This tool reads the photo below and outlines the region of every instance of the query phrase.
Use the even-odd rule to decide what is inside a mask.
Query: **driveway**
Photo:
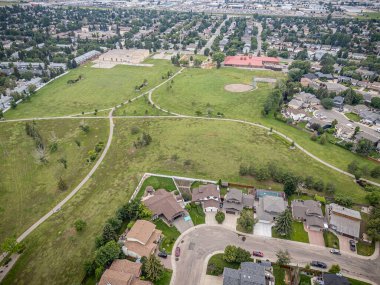
[[[156,255],[157,257],[161,262],[166,269],[170,269],[171,271],[172,267],[171,261],[171,257],[169,254],[167,258],[163,258],[158,256],[159,251],[157,249]]]
[[[181,217],[174,220],[172,224],[177,228],[180,233],[182,233],[186,231],[188,229],[194,226],[192,220],[190,219],[187,221],[186,222],[184,217]]]
[[[273,224],[271,223],[257,222],[254,227],[254,234],[257,235],[261,236],[272,237],[272,229],[271,231]]]
[[[354,252],[350,250],[350,247],[349,240],[352,239],[338,234],[335,235],[338,237],[339,241],[339,246],[341,251],[353,253]]]
[[[311,244],[322,246],[325,246],[323,234],[323,232],[319,231],[314,231],[307,229],[307,228],[304,224],[304,230],[308,232],[309,242]]]
[[[201,285],[221,285],[223,284],[223,280],[222,276],[218,276],[206,275],[204,281],[205,282]]]
[[[239,215],[227,214],[225,212],[225,219],[221,226],[222,226],[231,230],[236,230],[237,218],[238,220]],[[216,212],[207,212],[206,215],[206,219],[205,223],[208,225],[214,226],[219,225],[215,219],[215,216]]]
[[[324,261],[329,267],[333,264],[339,264],[344,274],[371,280],[380,284],[380,276],[377,269],[380,268],[380,259],[377,255],[373,260],[349,254],[337,255],[330,254],[328,248],[318,246],[304,243],[258,236],[254,235],[247,235],[245,242],[239,237],[237,233],[218,226],[204,226],[197,226],[179,238],[175,245],[181,246],[181,256],[177,262],[172,256],[173,272],[173,276],[170,285],[188,285],[201,284],[202,274],[204,267],[204,262],[209,255],[216,251],[223,251],[226,246],[232,244],[241,247],[250,251],[254,248],[262,248],[266,258],[272,261],[276,261],[276,251],[286,248],[292,257],[292,261],[302,266],[304,266],[314,260]]]

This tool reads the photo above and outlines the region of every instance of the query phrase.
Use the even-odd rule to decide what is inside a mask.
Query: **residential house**
[[[266,262],[261,263],[247,262],[242,262],[240,268],[241,269],[233,269],[225,267],[223,273],[223,285],[274,285],[275,280],[273,274],[271,270],[271,265]]]
[[[142,264],[134,262],[124,259],[118,259],[114,260],[109,269],[106,269],[101,278],[98,285],[151,285],[153,284],[149,281],[140,280],[139,278],[141,275],[141,270]]]
[[[194,188],[192,192],[192,202],[199,203],[201,203],[205,212],[214,212],[218,210],[219,209],[220,201],[220,194],[217,185],[213,184],[209,184],[205,185],[202,185],[197,188]]]
[[[320,79],[322,79],[333,80],[334,78],[332,74],[325,74],[320,72],[316,72],[315,75]]]
[[[225,196],[224,199],[223,208],[226,212],[227,213],[235,214],[240,212],[243,208],[253,208],[254,200],[254,196],[252,195],[243,193],[242,191],[234,188],[231,188]]]
[[[160,218],[164,218],[168,223],[172,223],[176,219],[185,215],[185,211],[179,204],[175,198],[172,192],[168,192],[163,189],[159,189],[152,194],[144,198],[142,201],[147,208],[153,213],[153,219]]]
[[[356,238],[360,238],[360,234],[361,218],[360,212],[339,205],[334,203],[333,203],[326,206],[326,212],[330,228],[338,233],[349,237]]]
[[[355,137],[355,141],[358,142],[362,139],[365,139],[373,143],[374,146],[378,146],[377,145],[380,139],[379,137],[366,132],[360,131]]]
[[[323,273],[322,280],[324,285],[350,285],[351,283],[346,277],[332,273]]]
[[[292,215],[294,219],[304,222],[307,228],[311,230],[317,231],[321,231],[325,228],[324,217],[322,211],[320,202],[312,200],[293,200],[291,204],[292,211]]]
[[[83,63],[100,55],[101,54],[100,52],[95,50],[92,50],[84,54],[74,58],[75,62],[79,65]]]
[[[303,107],[306,108],[313,107],[320,104],[320,100],[313,94],[304,92],[299,92],[301,93],[295,94],[293,98],[302,102],[303,102]]]
[[[362,119],[362,122],[366,124],[373,125],[380,124],[380,115],[377,113],[370,111],[367,109],[368,110],[361,111],[359,114],[359,115]]]
[[[139,258],[145,256],[147,257],[155,252],[158,246],[159,241],[161,236],[161,231],[156,229],[156,225],[148,221],[144,220],[137,220],[130,230],[126,232],[126,240],[124,241],[124,245],[122,249],[125,255],[134,257]]]
[[[309,118],[306,112],[302,110],[299,110],[291,108],[285,108],[287,109],[283,110],[283,115],[288,118],[290,118],[294,121],[298,122],[299,121],[307,121]]]
[[[341,84],[332,82],[323,82],[322,85],[323,86],[327,89],[329,93],[335,93],[337,94],[348,89],[349,88]]]
[[[338,123],[335,127],[335,135],[336,137],[347,141],[351,140],[354,134],[355,130],[355,129],[352,125],[350,126]]]
[[[297,110],[301,109],[303,105],[303,102],[295,99],[293,99],[288,103],[288,107],[292,109]]]
[[[344,98],[341,96],[335,96],[333,99],[334,108],[335,107],[341,109],[343,108],[344,104]]]
[[[370,84],[368,86],[369,89],[380,92],[380,82],[374,82]]]
[[[330,121],[325,120],[321,120],[317,118],[313,117],[314,118],[311,118],[306,126],[306,127],[310,129],[310,128],[313,124],[317,124],[318,125],[324,129],[331,128],[332,124],[332,122]]]
[[[282,197],[279,197],[267,195],[260,198],[259,199],[259,204],[257,209],[256,210],[257,216],[260,221],[269,222],[273,222],[281,213],[285,211],[287,204]]]

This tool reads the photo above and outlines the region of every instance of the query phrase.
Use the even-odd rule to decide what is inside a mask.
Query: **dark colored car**
[[[356,251],[356,244],[354,240],[350,240],[349,242],[350,246],[350,250],[352,251]]]
[[[180,256],[180,252],[181,252],[179,247],[176,247],[175,253],[175,257],[179,257]]]
[[[167,258],[167,253],[165,252],[160,252],[159,251],[158,256],[162,258]]]
[[[253,251],[252,254],[254,256],[260,257],[264,257],[264,254],[262,252],[258,251]]]
[[[320,268],[325,269],[327,268],[327,264],[323,262],[317,261],[312,261],[311,264],[311,266]]]

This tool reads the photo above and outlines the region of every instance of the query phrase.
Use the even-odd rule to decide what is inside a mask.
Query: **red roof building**
[[[227,66],[242,67],[263,68],[265,64],[279,64],[279,60],[278,58],[270,57],[260,57],[252,56],[239,55],[235,56],[228,56],[225,58],[224,65]]]

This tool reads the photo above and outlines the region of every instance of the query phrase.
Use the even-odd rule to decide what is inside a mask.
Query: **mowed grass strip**
[[[71,70],[68,74],[57,79],[38,91],[35,95],[32,96],[30,102],[19,104],[16,109],[8,111],[4,116],[9,119],[19,118],[42,117],[64,115],[79,114],[83,112],[91,112],[97,109],[111,108],[148,90],[164,81],[161,76],[165,74],[170,70],[175,73],[178,69],[169,62],[171,61],[161,60],[151,60],[148,62],[155,65],[152,67],[143,67],[118,65],[110,69],[91,68],[92,63],[89,63],[76,69]],[[136,92],[134,87],[142,84],[145,78],[148,80],[148,85],[142,88],[141,91]],[[83,78],[73,85],[66,82],[71,79],[76,80],[80,75]]]
[[[0,191],[0,242],[7,237],[20,234],[46,213],[69,193],[83,178],[88,173],[95,162],[87,163],[88,151],[93,149],[99,141],[106,143],[108,136],[108,120],[89,120],[84,122],[91,128],[88,134],[84,133],[79,127],[82,119],[70,119],[68,120],[51,120],[36,121],[36,126],[44,141],[47,155],[47,163],[43,164],[38,161],[35,141],[25,133],[25,122],[12,123],[1,123],[0,128],[0,154],[1,168]],[[66,191],[59,190],[57,184],[60,176],[68,186]],[[57,143],[57,149],[54,153],[49,150],[54,137]],[[66,159],[67,169],[58,160]],[[79,147],[76,142],[80,143]]]
[[[93,255],[95,237],[100,234],[105,221],[113,215],[118,207],[127,202],[145,172],[158,173],[216,180],[223,178],[223,180],[250,183],[254,181],[249,178],[241,178],[238,173],[240,164],[252,162],[259,165],[272,161],[300,175],[317,175],[325,181],[331,181],[331,171],[307,157],[297,150],[291,150],[260,129],[236,123],[165,118],[152,120],[136,119],[115,119],[115,131],[112,146],[101,165],[86,185],[56,214],[39,227],[26,240],[26,250],[4,281],[4,284],[79,284],[84,276],[83,263]],[[359,201],[364,199],[365,192],[346,176],[334,173],[332,182],[336,184],[337,190],[345,195],[352,195]],[[152,135],[152,142],[149,146],[137,149],[132,145],[142,133],[131,135],[130,129],[133,125]],[[74,222],[78,219],[83,219],[88,225],[82,233],[75,233]],[[177,154],[177,160],[172,160],[173,154]]]

